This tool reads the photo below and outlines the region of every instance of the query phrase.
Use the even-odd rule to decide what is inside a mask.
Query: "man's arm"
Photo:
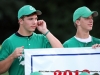
[[[50,33],[52,32],[48,32],[48,30],[46,26],[46,22],[43,20],[38,20],[37,24],[37,28],[41,33],[46,34],[46,36],[50,43],[53,48],[63,48],[63,46],[59,40],[52,34]]]
[[[10,67],[15,58],[16,58],[22,55],[24,47],[22,46],[23,47],[16,48],[15,51],[4,60],[0,61],[0,74],[4,73],[4,72],[8,71],[8,70]]]
[[[11,65],[14,60],[13,56],[12,55],[12,54],[4,60],[0,61],[0,74],[1,74],[7,71]]]
[[[49,33],[47,29],[48,34],[47,32],[46,36],[48,39],[50,43],[53,48],[63,48],[63,46],[59,40],[50,32]]]

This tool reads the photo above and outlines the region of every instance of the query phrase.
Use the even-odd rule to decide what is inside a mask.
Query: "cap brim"
[[[81,16],[83,17],[87,17],[91,16],[95,17],[98,16],[98,12],[96,11],[91,11],[93,12],[86,13],[83,15]]]
[[[39,10],[37,10],[35,11],[37,15],[41,15],[43,13]]]
[[[94,17],[98,16],[98,12],[96,11],[92,11],[92,16]]]

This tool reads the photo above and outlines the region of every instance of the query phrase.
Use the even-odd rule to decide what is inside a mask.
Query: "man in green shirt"
[[[100,39],[98,39],[94,37],[89,34],[89,31],[91,31],[93,26],[93,17],[95,17],[99,14],[98,13],[97,11],[91,11],[88,7],[84,6],[82,7],[81,7],[75,10],[74,14],[73,15],[73,21],[76,28],[77,29],[76,34],[75,36],[74,36],[68,40],[64,42],[63,46],[66,47],[91,47],[91,46],[95,47],[100,46],[99,43],[100,45]]]
[[[18,18],[19,28],[17,32],[13,34],[3,42],[0,52],[0,74],[1,74],[7,71],[9,72],[9,75],[25,75],[24,68],[24,62],[23,64],[24,58],[23,49],[33,49],[34,51],[34,48],[52,48],[50,47],[57,48],[61,48],[63,47],[60,41],[52,35],[52,33],[48,30],[46,26],[46,22],[43,20],[37,20],[37,15],[41,15],[41,11],[40,10],[36,10],[35,8],[30,5],[26,5],[22,7],[21,7],[18,12]],[[34,32],[36,28],[43,34],[37,34]]]

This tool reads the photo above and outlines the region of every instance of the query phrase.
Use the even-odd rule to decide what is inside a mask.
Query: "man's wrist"
[[[45,34],[48,30],[49,29],[44,29],[40,32],[43,34]]]
[[[9,59],[15,59],[12,53],[9,57],[11,58]]]
[[[50,31],[49,30],[45,33],[44,32],[45,37]]]

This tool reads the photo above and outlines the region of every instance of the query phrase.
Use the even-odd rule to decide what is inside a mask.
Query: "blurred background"
[[[42,19],[46,21],[48,29],[63,43],[70,38],[75,35],[76,29],[74,26],[72,18],[73,17],[73,13],[78,7],[85,6],[89,7],[90,9],[94,11],[98,11],[99,14],[100,12],[100,8],[99,10],[100,4],[100,0],[0,0],[0,36],[1,34],[0,39],[0,43],[1,45],[3,41],[18,30],[19,25],[18,24],[17,13],[20,7],[22,7],[22,6],[27,4],[31,5],[37,9],[42,11],[43,14],[37,18]],[[99,22],[100,18],[100,14],[98,17],[94,18],[94,24],[93,29],[90,33],[92,36],[96,36],[94,37],[100,38],[100,20]],[[39,33],[41,32],[38,32],[36,29],[36,33]],[[8,74],[3,74],[6,75]]]

